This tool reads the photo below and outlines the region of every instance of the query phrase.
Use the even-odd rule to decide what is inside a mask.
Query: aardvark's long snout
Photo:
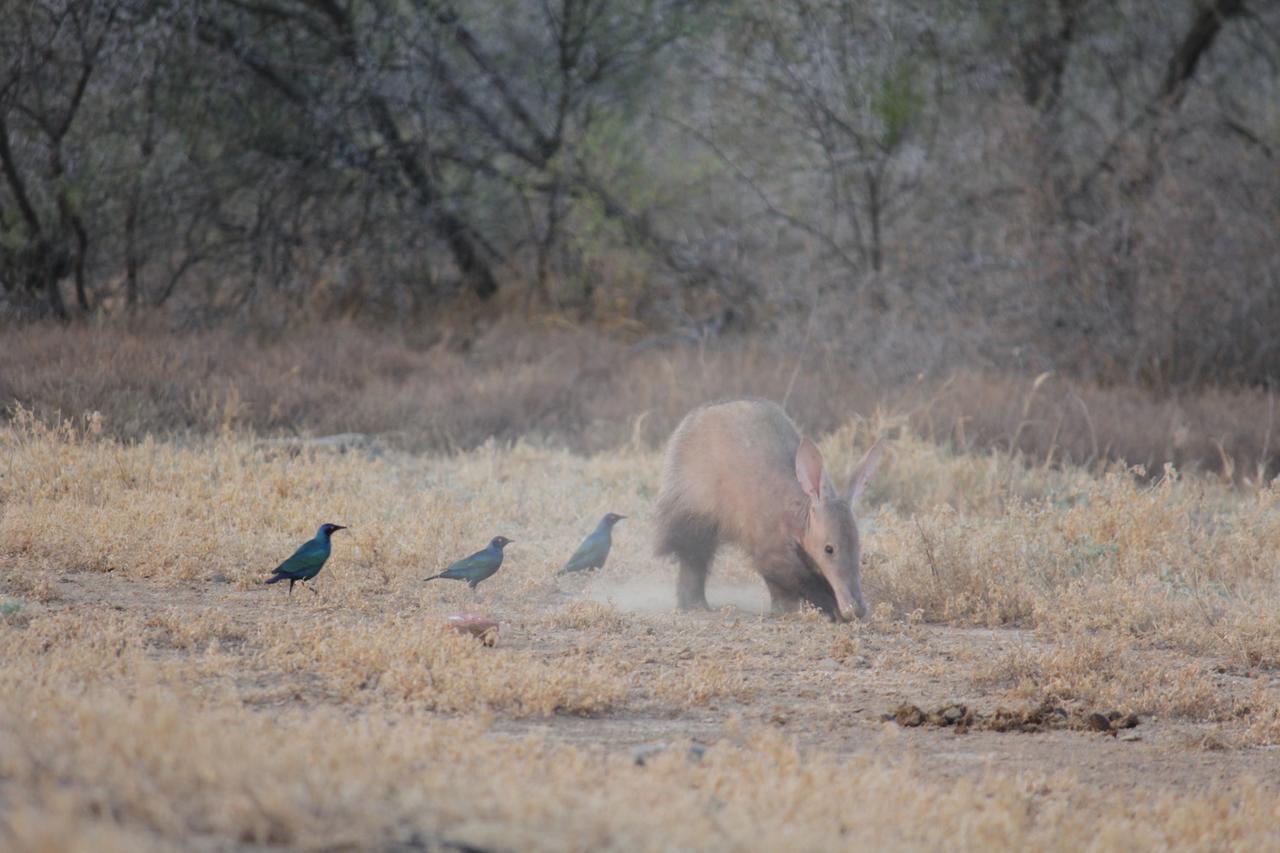
[[[859,584],[836,583],[832,585],[836,596],[838,608],[843,615],[852,610],[855,616],[860,619],[865,618],[867,611],[861,592]]]

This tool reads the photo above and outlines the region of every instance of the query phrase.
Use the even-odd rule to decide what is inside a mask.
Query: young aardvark
[[[770,591],[774,613],[795,610],[803,598],[835,620],[842,621],[850,609],[861,619],[867,611],[861,590],[859,538],[852,508],[872,474],[883,449],[877,440],[856,468],[844,496],[836,492],[816,445],[801,436],[782,408],[768,401],[741,400],[702,407],[686,416],[669,440],[658,507],[658,555],[674,555],[680,563],[677,597],[681,609],[706,608],[705,583],[716,550],[723,541],[744,547]]]

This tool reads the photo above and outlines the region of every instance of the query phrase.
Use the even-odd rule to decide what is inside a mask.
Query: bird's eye
[[[824,550],[827,555],[831,555],[834,554],[834,547],[829,544],[825,546]]]

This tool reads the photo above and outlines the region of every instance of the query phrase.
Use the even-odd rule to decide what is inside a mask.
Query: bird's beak
[[[339,525],[334,525],[333,527],[333,531],[334,531],[345,529],[349,529],[345,526]]]

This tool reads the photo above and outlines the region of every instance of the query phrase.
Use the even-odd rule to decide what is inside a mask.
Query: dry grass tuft
[[[977,677],[980,681],[1011,686],[1009,698],[1055,703],[1074,702],[1090,707],[1104,707],[1142,714],[1162,713],[1202,720],[1219,720],[1231,711],[1230,698],[1217,688],[1207,667],[1201,664],[1171,663],[1156,666],[1146,665],[1112,635],[1080,637],[1043,651],[1020,651],[993,662],[988,670]]]
[[[720,660],[696,659],[685,662],[679,662],[660,675],[652,687],[653,696],[661,703],[680,706],[689,705],[705,705],[716,699],[746,701],[752,698],[754,691],[746,677]]]
[[[591,633],[608,633],[621,631],[628,626],[628,618],[612,605],[594,601],[578,600],[571,602],[551,616],[550,623],[553,627]]]
[[[393,617],[384,620],[370,619],[355,625],[332,624],[300,630],[290,625],[273,626],[260,640],[263,656],[283,672],[316,674],[327,692],[342,703],[359,703],[383,696],[410,702],[430,710],[449,712],[495,710],[515,717],[559,713],[589,715],[603,712],[625,699],[629,688],[614,668],[572,653],[547,662],[528,654],[486,646],[475,638],[456,633],[438,622]]]

